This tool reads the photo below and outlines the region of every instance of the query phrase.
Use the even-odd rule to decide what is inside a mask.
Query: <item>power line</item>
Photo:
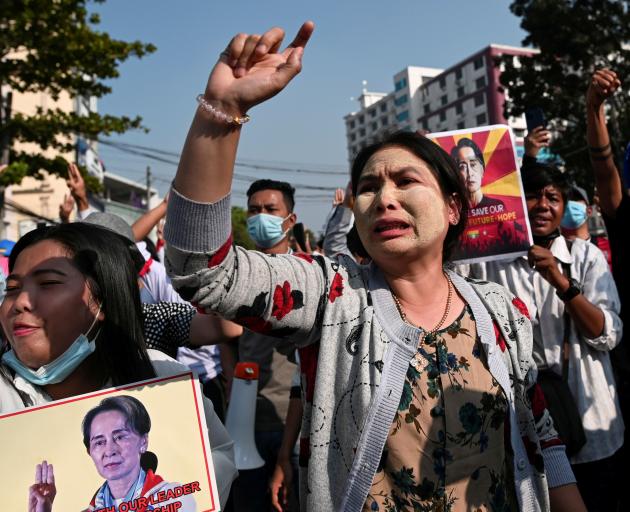
[[[120,151],[142,156],[157,161],[177,166],[179,162],[174,161],[160,156],[156,156],[143,150],[134,149],[125,145],[118,143],[106,141],[101,141],[103,144],[108,145],[119,150]],[[297,188],[307,190],[330,191],[334,191],[338,187],[327,187],[296,183],[291,184]],[[234,173],[234,179],[236,180],[252,182],[260,178]],[[263,169],[274,170],[265,166],[257,166],[256,169]],[[169,184],[171,180],[166,180],[166,178],[156,177],[155,180],[168,181]],[[340,175],[339,173],[335,173],[336,175]]]
[[[348,176],[348,171],[336,171],[299,167],[289,167],[285,165],[276,165],[260,161],[257,163],[248,162],[249,159],[241,159],[236,161],[235,166],[256,169],[271,170],[281,172],[299,173],[325,175],[342,176]],[[113,141],[104,139],[99,139],[100,142],[106,145],[120,149],[125,148],[131,153],[146,156],[152,153],[159,155],[163,157],[156,157],[156,159],[168,156],[179,158],[180,154],[176,152],[145,146]],[[172,161],[165,159],[165,163],[173,163]]]

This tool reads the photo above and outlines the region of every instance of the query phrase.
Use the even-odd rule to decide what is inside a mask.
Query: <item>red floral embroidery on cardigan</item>
[[[343,278],[340,273],[336,273],[333,279],[329,295],[329,300],[332,304],[340,296],[343,294]]]
[[[277,320],[281,320],[285,316],[293,309],[294,302],[292,297],[290,283],[285,281],[282,287],[277,284],[273,297],[273,306],[271,315],[275,317]]]
[[[497,321],[493,321],[494,333],[495,333],[496,343],[500,348],[502,352],[506,352],[505,351],[507,347],[505,340],[496,322]]]
[[[310,254],[301,252],[296,252],[298,253],[294,253],[294,257],[295,256],[304,260],[308,262],[309,263],[313,263],[313,258]]]
[[[304,304],[303,293],[298,290],[291,290],[291,286],[289,282],[285,281],[282,286],[277,285],[273,295],[272,311],[271,315],[278,320],[280,320],[290,312],[294,310],[302,308]]]
[[[516,297],[515,296],[512,300],[512,304],[517,308],[519,312],[527,318],[530,319],[530,317],[528,309],[526,305],[520,298]]]
[[[208,264],[208,268],[212,268],[218,265],[223,262],[232,246],[232,235],[230,235],[227,240],[209,259]]]

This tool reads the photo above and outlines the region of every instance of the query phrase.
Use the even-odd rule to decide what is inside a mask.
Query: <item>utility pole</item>
[[[151,170],[150,166],[147,166],[146,171],[146,206],[147,212],[150,208],[151,186]]]

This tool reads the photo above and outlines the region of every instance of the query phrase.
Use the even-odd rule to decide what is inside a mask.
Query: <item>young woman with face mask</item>
[[[10,273],[6,281],[6,294],[0,308],[0,323],[7,341],[0,363],[0,413],[4,414],[26,407],[42,405],[51,401],[156,377],[185,372],[186,368],[160,352],[146,349],[143,338],[139,293],[135,268],[124,240],[108,230],[82,223],[36,229],[22,237],[13,249],[9,264]],[[209,401],[204,400],[204,404],[221,498],[225,502],[235,473],[231,440],[216,416]],[[46,500],[43,496],[40,505],[46,510]]]
[[[166,230],[173,283],[187,300],[261,333],[291,339],[299,346],[304,388],[302,503],[306,510],[465,510],[476,508],[537,511],[554,510],[584,511],[566,456],[535,385],[535,369],[531,356],[531,329],[523,304],[496,283],[470,283],[443,266],[465,224],[467,193],[461,175],[450,156],[426,138],[412,134],[397,134],[360,152],[352,168],[353,208],[358,234],[373,263],[364,267],[345,256],[266,255],[232,246],[230,234],[230,191],[238,141],[247,110],[279,93],[301,70],[303,52],[314,27],[307,21],[287,49],[280,50],[284,32],[276,27],[261,35],[235,35],[213,69],[189,132],[169,201]]]

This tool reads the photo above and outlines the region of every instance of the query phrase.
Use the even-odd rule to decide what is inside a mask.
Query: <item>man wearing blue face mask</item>
[[[296,369],[294,349],[288,341],[270,337],[245,328],[237,343],[238,360],[244,362],[256,362],[259,366],[258,394],[256,403],[255,438],[258,451],[265,462],[264,467],[250,470],[241,470],[233,488],[232,498],[235,512],[271,510],[268,483],[274,471],[282,439],[290,397],[295,396],[296,390],[291,388]],[[289,183],[265,179],[253,182],[248,190],[247,229],[259,252],[270,255],[285,255],[291,252],[288,235],[297,220],[294,210],[294,189]],[[297,510],[297,504],[291,499],[287,511]],[[233,375],[233,369],[227,368],[226,377]],[[292,472],[297,475],[297,468]]]
[[[573,240],[577,238],[589,241],[598,247],[605,255],[610,267],[611,264],[611,255],[610,246],[607,236],[603,235],[591,235],[588,220],[591,216],[593,212],[587,192],[582,188],[574,184],[569,190],[568,195],[568,199],[561,223],[561,231],[563,236],[569,240]]]
[[[287,234],[296,223],[296,216],[293,212],[294,206],[294,195],[295,189],[288,183],[265,179],[254,182],[247,191],[248,202],[247,225],[248,233],[256,245],[257,249],[267,254],[286,254],[290,251]]]

